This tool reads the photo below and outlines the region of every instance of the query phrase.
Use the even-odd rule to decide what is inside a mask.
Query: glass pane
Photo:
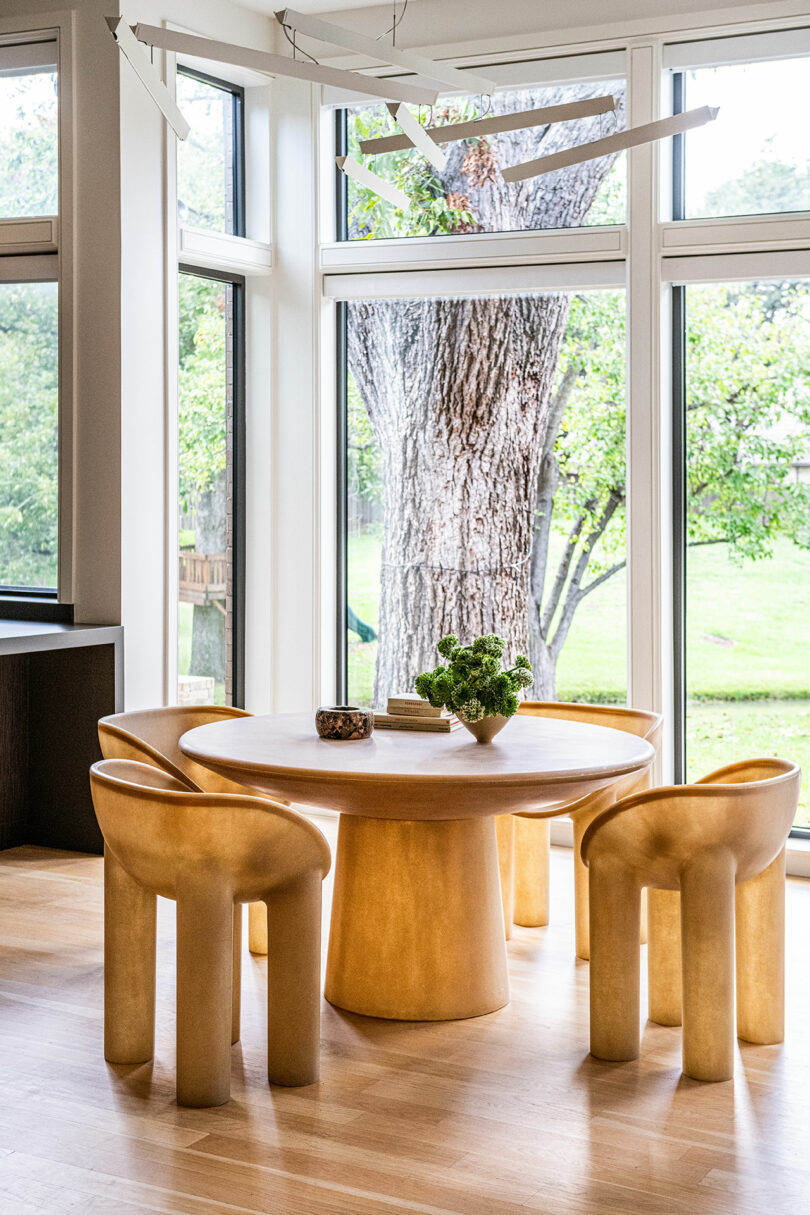
[[[528,653],[535,671],[533,698],[620,702],[626,701],[625,554],[625,309],[622,291],[496,298],[371,300],[348,304],[347,481],[348,696],[352,703],[383,706],[389,694],[410,689],[416,674],[437,664],[436,641],[454,631],[464,640],[493,630],[507,638],[509,655]]]
[[[56,283],[0,283],[0,585],[56,589],[58,557],[58,293]]]
[[[178,72],[177,79],[177,103],[192,127],[186,141],[178,141],[177,171],[178,179],[178,218],[182,225],[233,234],[239,232],[236,214],[234,157],[235,150],[234,96],[231,91]]]
[[[0,47],[0,177],[0,219],[38,215],[56,215],[58,211],[58,102],[56,69],[5,68],[3,53]]]
[[[810,58],[734,65],[686,72],[686,108],[690,109],[707,104],[721,107],[716,121],[685,135],[685,218],[692,218],[772,213],[810,209],[810,129],[806,120],[807,83],[810,72]]]
[[[810,282],[765,282],[687,287],[687,712],[686,723],[687,779],[694,779],[736,760],[776,754],[810,767],[810,420]],[[801,796],[799,823],[810,824],[810,798],[806,787]]]
[[[232,459],[234,286],[191,274],[181,274],[179,285],[180,320],[179,331],[179,557],[178,702],[182,704],[231,703],[231,603],[232,495],[231,491]]]
[[[352,108],[347,111],[348,151],[378,175],[404,189],[413,203],[405,213],[347,178],[349,239],[362,239],[559,228],[625,222],[626,166],[624,153],[546,174],[522,183],[508,184],[501,180],[499,169],[610,134],[625,125],[623,80],[597,83],[538,88],[497,93],[492,100],[459,96],[440,99],[433,112],[436,125],[552,105],[612,93],[620,102],[616,112],[602,116],[444,144],[449,159],[446,168],[438,173],[416,149],[364,158],[358,149],[360,140],[398,131],[384,104]],[[410,107],[424,125],[431,125],[431,109]]]

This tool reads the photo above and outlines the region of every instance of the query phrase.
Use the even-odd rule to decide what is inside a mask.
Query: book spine
[[[388,700],[387,710],[389,714],[400,715],[410,715],[437,719],[450,716],[445,709],[434,708],[424,701],[416,702],[400,702],[393,700]]]

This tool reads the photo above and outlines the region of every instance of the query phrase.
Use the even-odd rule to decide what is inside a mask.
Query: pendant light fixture
[[[597,97],[530,110],[490,116],[457,123],[450,123],[429,127],[420,127],[424,134],[437,144],[480,137],[603,114],[616,110],[616,99],[609,95]],[[396,135],[362,140],[359,145],[360,151],[365,155],[383,154],[406,149],[412,142],[407,135]]]
[[[138,23],[134,28],[134,38],[150,46],[173,52],[243,67],[268,75],[290,77],[333,86],[355,93],[359,92],[386,100],[405,101],[418,105],[433,105],[437,98],[437,92],[429,88],[395,80],[370,76],[360,73],[324,66],[313,62],[301,60],[142,23]]]
[[[388,102],[387,107],[392,117],[404,133],[405,147],[412,146],[419,150],[437,170],[441,171],[446,167],[447,156],[430,137],[425,129],[413,115],[404,103],[394,104]]]
[[[367,56],[374,60],[402,68],[434,83],[470,93],[492,93],[496,82],[472,72],[463,71],[414,53],[329,23],[318,18],[303,14],[292,9],[283,9],[275,14],[278,22],[284,27],[326,43]],[[391,32],[395,34],[397,22],[396,17]]]
[[[106,17],[106,22],[121,52],[131,65],[149,94],[179,139],[185,141],[190,131],[190,126],[133,32],[122,17]]]
[[[623,131],[543,157],[502,169],[502,178],[508,182],[520,181],[650,142],[669,137],[706,124],[716,118],[719,108],[705,106],[677,115]]]
[[[409,197],[406,193],[372,172],[352,157],[348,156],[337,156],[334,161],[340,170],[359,184],[377,194],[384,199],[402,210],[408,210],[411,204]]]

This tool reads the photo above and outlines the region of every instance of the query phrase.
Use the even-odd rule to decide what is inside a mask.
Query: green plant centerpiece
[[[454,713],[479,742],[490,742],[516,712],[519,704],[517,692],[533,682],[531,663],[525,656],[517,655],[512,667],[505,668],[501,663],[507,642],[495,634],[480,635],[468,645],[461,645],[457,636],[451,633],[440,640],[437,647],[439,654],[445,661],[432,671],[420,674],[415,681],[415,691],[435,708],[445,708]]]

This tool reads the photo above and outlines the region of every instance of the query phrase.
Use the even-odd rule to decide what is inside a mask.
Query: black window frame
[[[245,582],[246,560],[246,381],[246,281],[243,275],[211,268],[192,265],[180,262],[177,273],[230,284],[233,289],[233,403],[232,476],[232,593],[231,621],[232,625],[232,689],[231,702],[234,707],[244,708],[245,696]]]
[[[216,88],[230,95],[232,103],[233,145],[232,183],[233,195],[234,230],[223,234],[245,237],[245,136],[244,109],[244,88],[231,82],[227,81],[178,62],[177,69],[178,74]]]

